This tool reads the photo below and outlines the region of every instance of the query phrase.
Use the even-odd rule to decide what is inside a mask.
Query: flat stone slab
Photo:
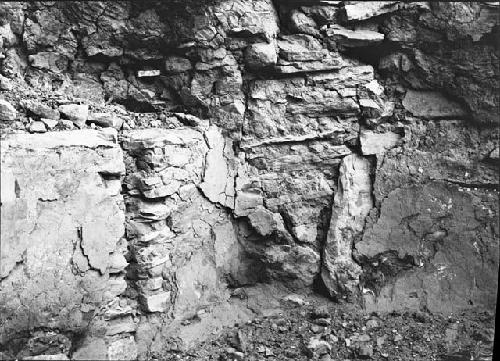
[[[467,116],[467,112],[462,105],[445,97],[442,93],[435,91],[426,91],[408,90],[404,98],[402,103],[406,110],[407,110],[415,116],[430,118],[463,118]]]

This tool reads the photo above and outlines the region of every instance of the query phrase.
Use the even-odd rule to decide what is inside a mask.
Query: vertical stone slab
[[[116,141],[116,133],[103,133],[92,130],[49,133],[39,135],[19,134],[11,135],[2,141],[1,156],[2,197],[1,202],[1,226],[0,321],[0,342],[4,343],[19,332],[45,327],[67,332],[84,330],[97,309],[123,291],[126,285],[122,271],[127,262],[111,262],[119,256],[117,244],[124,234],[123,198],[120,193],[120,177],[125,171],[122,152]]]
[[[363,230],[365,219],[373,205],[372,194],[372,183],[370,177],[370,164],[369,160],[358,155],[352,154],[343,158],[340,168],[338,192],[335,196],[331,220],[324,253],[323,268],[321,273],[322,279],[332,297],[340,298],[353,293],[358,284],[358,278],[362,269],[352,260],[352,248],[354,240]]]

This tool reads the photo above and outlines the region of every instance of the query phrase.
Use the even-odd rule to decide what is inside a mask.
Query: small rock
[[[273,65],[277,63],[277,52],[276,48],[274,44],[262,43],[251,44],[246,50],[245,53],[245,59],[248,67],[252,69],[256,69],[268,67]]]
[[[66,129],[70,130],[74,128],[74,125],[72,121],[65,119],[60,119],[58,123],[59,124],[65,129]]]
[[[142,302],[143,305],[148,312],[164,312],[167,308],[167,306],[170,301],[170,292],[160,292],[162,293],[146,296],[143,297]]]
[[[328,318],[320,318],[315,320],[314,319],[314,323],[318,325],[326,327],[330,325],[331,324],[331,320]]]
[[[309,341],[306,347],[308,351],[309,355],[313,357],[322,355],[327,354],[331,351],[331,345],[326,341],[317,339],[316,337],[312,337]]]
[[[377,342],[377,347],[380,348],[385,342],[386,337],[385,335],[383,336],[377,337],[376,344]]]
[[[377,44],[384,40],[384,34],[369,30],[352,30],[344,28],[338,25],[334,25],[327,29],[327,35],[340,45],[346,47],[360,47]]]
[[[12,90],[13,86],[11,80],[1,75],[0,76],[0,90],[7,91],[8,91]]]
[[[33,356],[29,356],[23,357],[23,360],[68,360],[70,359],[67,356],[67,355],[60,353],[62,354],[39,355]]]
[[[35,121],[31,123],[29,127],[29,131],[32,133],[44,133],[47,131],[45,123],[40,121]]]
[[[53,129],[59,122],[58,120],[45,118],[41,118],[41,121],[46,125],[48,129]]]
[[[399,334],[396,334],[394,337],[394,342],[398,342],[402,340],[403,338],[404,337]]]
[[[0,120],[6,121],[10,121],[15,120],[17,116],[17,112],[13,105],[11,104],[7,101],[6,100],[0,99]]]
[[[318,307],[312,311],[312,317],[316,319],[321,318],[327,318],[329,317],[329,313],[328,306],[324,305]]]
[[[264,353],[266,357],[269,356],[273,356],[274,354],[272,350],[273,349],[271,349],[267,347],[266,346],[265,351]]]
[[[276,221],[274,220],[273,213],[262,207],[258,207],[258,208],[247,216],[253,228],[261,235],[265,236],[271,234],[276,228]]]
[[[54,109],[47,105],[34,101],[29,101],[25,102],[24,106],[27,110],[35,115],[40,118],[54,119],[57,120],[60,118],[60,114],[58,110]]]
[[[290,294],[283,299],[286,301],[288,301],[296,304],[300,306],[302,306],[308,304],[302,297],[296,294]]]
[[[366,334],[361,334],[363,335],[358,336],[357,341],[362,342],[369,342],[371,340],[370,336]]]
[[[170,56],[166,58],[165,63],[165,70],[169,73],[179,73],[191,70],[192,69],[192,65],[189,59],[184,58],[177,56]]]
[[[321,326],[315,325],[311,325],[311,327],[310,328],[313,333],[319,333],[323,331],[325,329]]]
[[[64,105],[60,105],[59,108],[60,113],[68,119],[72,121],[77,127],[82,128],[87,120],[89,115],[89,109],[88,105],[70,104],[66,104]]]
[[[497,147],[491,151],[488,157],[493,160],[499,160],[500,156],[500,147]]]
[[[113,113],[94,113],[89,116],[89,118],[87,122],[96,124],[97,125],[101,127],[111,127],[117,129],[121,129],[123,124],[123,119],[120,118]]]
[[[358,356],[361,358],[371,358],[373,355],[373,346],[370,344],[367,343],[363,343],[358,346]]]
[[[366,323],[366,328],[369,329],[375,328],[379,327],[378,321],[375,319],[369,319]]]
[[[146,77],[150,77],[159,76],[160,74],[160,70],[139,70],[137,73],[137,77],[139,78]]]

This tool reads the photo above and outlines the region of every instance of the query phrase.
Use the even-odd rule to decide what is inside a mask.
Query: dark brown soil
[[[170,353],[161,357],[168,360],[317,360],[356,360],[360,359],[383,360],[464,360],[492,360],[494,333],[494,315],[484,312],[469,311],[448,317],[421,312],[395,312],[388,314],[367,314],[354,307],[322,302],[322,304],[301,305],[283,300],[281,308],[247,322],[227,329],[220,335],[205,342],[195,349],[180,353]],[[308,347],[311,339],[326,341],[329,346],[324,343],[315,349]]]

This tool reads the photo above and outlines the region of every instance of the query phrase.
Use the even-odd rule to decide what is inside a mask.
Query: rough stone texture
[[[487,150],[492,146],[489,132],[467,129],[462,121],[440,121],[414,124],[405,130],[406,143],[387,152],[375,175],[374,196],[380,207],[379,216],[370,219],[362,238],[355,246],[358,258],[367,268],[364,286],[374,289],[376,298],[366,294],[366,304],[369,309],[381,309],[426,308],[437,313],[477,306],[491,308],[495,303],[495,297],[491,290],[497,288],[498,252],[498,204],[497,199],[498,169],[486,161]],[[447,139],[445,145],[440,139]]]
[[[332,214],[324,252],[324,261],[321,276],[332,297],[338,298],[350,296],[355,293],[361,268],[353,261],[352,250],[355,239],[359,237],[364,228],[365,218],[373,207],[370,161],[356,154],[344,157],[340,166],[339,183],[338,189],[334,199]]]
[[[494,309],[498,260],[498,205],[493,201],[498,191],[499,148],[493,126],[498,124],[498,4],[486,3],[227,0],[214,1],[141,1],[0,3],[0,106],[1,130],[9,134],[6,145],[15,140],[16,148],[2,146],[2,162],[15,162],[2,169],[2,230],[12,251],[2,255],[2,296],[7,298],[2,326],[20,333],[3,332],[0,351],[13,358],[58,354],[75,359],[150,359],[202,339],[222,324],[247,321],[249,309],[230,306],[228,289],[263,281],[284,284],[300,293],[317,286],[336,300],[360,301],[370,311],[406,308],[448,312],[465,308]],[[56,270],[32,287],[34,270],[22,271],[40,264],[40,255]],[[75,128],[100,128],[105,140],[94,131],[65,132]],[[50,346],[38,351],[28,346],[37,342]],[[30,313],[14,313],[14,307],[30,308]],[[11,172],[27,173],[23,182]],[[48,287],[61,279],[63,287]],[[118,207],[123,193],[126,207]],[[48,292],[31,295],[41,287]],[[78,224],[92,224],[77,231]]]
[[[498,269],[498,229],[489,227],[495,223],[498,216],[498,203],[495,195],[487,191],[473,191],[436,182],[420,186],[416,186],[394,190],[382,203],[380,217],[374,225],[365,232],[361,242],[356,243],[356,249],[362,256],[379,262],[380,266],[392,257],[401,260],[403,270],[394,283],[390,281],[380,289],[376,299],[368,295],[366,308],[383,310],[411,308],[416,309],[425,307],[433,312],[454,312],[461,309],[473,306],[491,308],[496,304],[495,295],[490,292],[497,283],[497,274],[493,271]]]
[[[58,329],[63,332],[80,332],[86,329],[94,313],[125,290],[126,284],[121,273],[110,275],[109,269],[112,252],[121,252],[119,242],[124,233],[123,199],[115,185],[120,182],[118,177],[125,172],[122,151],[109,137],[96,131],[82,131],[50,133],[39,135],[14,134],[2,140],[1,195],[2,208],[1,249],[1,281],[0,304],[2,308],[0,342],[4,343],[18,332],[20,338],[24,329],[49,327]]]
[[[17,112],[13,105],[6,101],[2,99],[0,99],[0,120],[5,121],[10,121],[15,120],[17,113]]]
[[[433,119],[438,118],[442,118],[459,119],[465,117],[467,114],[465,110],[457,103],[446,99],[443,95],[438,92],[426,91],[418,91],[408,90],[403,100],[402,104],[406,110],[407,110],[415,116]]]

